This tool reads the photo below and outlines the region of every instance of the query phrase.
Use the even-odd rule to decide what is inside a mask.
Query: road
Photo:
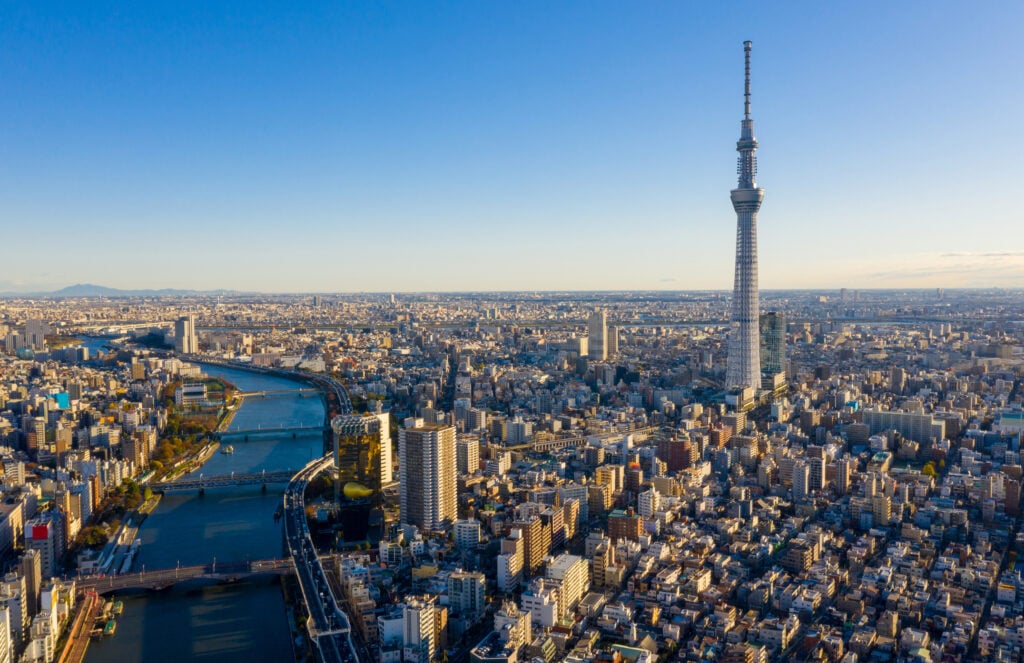
[[[306,523],[304,499],[304,492],[309,482],[319,474],[328,470],[332,464],[332,457],[328,455],[310,463],[296,474],[284,495],[284,516],[285,536],[289,552],[293,560],[302,595],[310,618],[307,627],[310,637],[316,646],[320,659],[329,663],[339,662],[352,663],[369,660],[364,652],[363,657],[352,638],[350,622],[331,588]]]
[[[84,659],[90,640],[90,631],[97,618],[102,602],[95,592],[86,592],[85,597],[77,612],[70,631],[68,640],[59,658],[57,663],[81,663]]]

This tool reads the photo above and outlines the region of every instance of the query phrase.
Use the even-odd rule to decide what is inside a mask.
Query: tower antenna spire
[[[745,119],[750,119],[750,99],[751,93],[750,78],[750,62],[752,45],[752,41],[744,41],[745,59],[745,95],[744,109]]]

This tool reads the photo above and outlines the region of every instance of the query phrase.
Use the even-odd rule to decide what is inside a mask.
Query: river
[[[124,614],[118,621],[116,635],[91,644],[85,659],[87,663],[122,660],[161,663],[180,661],[292,661],[290,635],[281,588],[276,578],[234,585],[201,588],[174,588],[157,593],[126,594]],[[229,562],[282,557],[281,523],[272,517],[281,500],[283,485],[269,487],[265,494],[259,486],[207,490],[203,497],[193,494],[167,494],[139,531],[143,542],[134,570],[166,568],[207,563],[215,560]],[[322,453],[323,437],[318,433],[293,435],[289,433],[279,436],[263,435],[229,441],[235,454],[214,454],[199,471],[207,476],[300,468]],[[231,429],[240,430],[266,426],[317,425],[323,421],[325,407],[318,397],[247,398],[232,421]],[[296,388],[295,381],[244,371],[205,366],[206,373],[226,379],[244,391]]]

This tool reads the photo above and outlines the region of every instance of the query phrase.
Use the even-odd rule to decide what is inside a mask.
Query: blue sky
[[[566,289],[726,289],[732,286],[735,219],[730,202],[742,105],[743,40],[753,40],[753,107],[765,201],[759,219],[761,287],[771,288],[1024,286],[1024,240],[1018,137],[1024,99],[1019,38],[1024,2],[899,2],[765,3],[599,2],[264,3],[246,2],[0,4],[0,226],[4,230],[0,290],[35,290],[86,282],[126,288],[225,288],[287,292]]]

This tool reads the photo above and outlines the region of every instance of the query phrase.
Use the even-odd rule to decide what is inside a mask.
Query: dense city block
[[[1024,649],[1024,567],[1019,566],[1022,468],[1024,320],[1020,291],[819,292],[761,292],[759,388],[727,388],[727,297],[719,293],[554,293],[415,295],[208,296],[172,298],[10,299],[0,302],[0,436],[4,474],[0,548],[9,569],[0,587],[0,660],[49,661],[76,608],[95,602],[96,579],[136,573],[137,530],[165,488],[241,437],[219,438],[238,406],[248,398],[270,398],[209,377],[207,367],[218,363],[295,377],[295,398],[333,383],[344,386],[328,403],[323,462],[313,462],[284,496],[292,561],[314,567],[299,596],[323,595],[324,607],[309,610],[306,631],[316,642],[341,633],[337,656],[382,661],[870,661],[1019,660]]]

